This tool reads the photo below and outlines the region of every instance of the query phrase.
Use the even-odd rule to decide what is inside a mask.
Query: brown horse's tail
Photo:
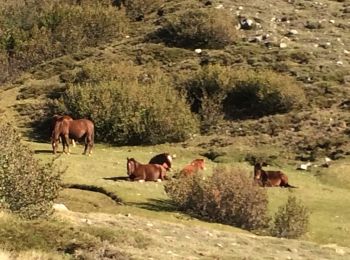
[[[298,188],[298,187],[290,185],[291,184],[287,183],[283,186],[289,188]]]

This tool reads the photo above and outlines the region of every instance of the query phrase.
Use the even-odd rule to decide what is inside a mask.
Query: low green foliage
[[[0,126],[0,207],[7,209],[25,218],[32,219],[45,216],[51,213],[52,201],[57,198],[60,187],[60,178],[61,172],[55,168],[52,163],[41,165],[38,160],[34,158],[30,149],[21,143],[20,137],[10,125],[2,124]]]
[[[199,216],[212,221],[228,224],[250,230],[255,230],[263,228],[267,226],[269,219],[267,215],[267,194],[265,190],[254,185],[252,181],[245,173],[238,169],[215,168],[213,175],[206,178],[202,175],[198,174],[190,177],[181,177],[166,184],[165,189],[170,198],[183,210],[192,212]]]
[[[137,21],[143,20],[146,15],[159,9],[164,2],[164,0],[128,0],[124,2],[125,7],[126,11],[126,15],[132,20]]]
[[[278,210],[274,217],[274,222],[271,228],[271,235],[278,237],[293,238],[298,238],[307,232],[309,224],[309,212],[307,208],[299,201],[293,196],[289,196],[286,204],[281,206]]]
[[[0,12],[0,30],[6,33],[0,35],[0,56],[7,57],[7,62],[1,64],[5,71],[10,70],[12,74],[13,71],[26,69],[32,66],[61,55],[74,52],[88,46],[95,46],[101,43],[107,42],[121,35],[128,27],[126,17],[118,13],[114,7],[97,3],[88,5],[75,5],[70,3],[34,0],[22,4],[18,2],[4,5]]]
[[[171,46],[174,46],[188,48],[222,48],[232,43],[237,39],[237,35],[233,18],[231,14],[223,10],[209,9],[199,9],[191,10],[193,9],[181,12],[167,19],[156,32],[149,36],[151,38],[155,38]]]
[[[291,77],[271,71],[265,70],[260,71],[246,70],[238,70],[232,76],[235,87],[229,92],[226,100],[225,101],[225,108],[226,114],[236,117],[254,117],[280,113],[285,113],[295,108],[300,108],[306,101],[304,92],[300,85]]]
[[[216,65],[210,65],[204,67],[195,74],[183,82],[182,86],[186,89],[188,98],[192,103],[191,107],[193,112],[201,113],[203,119],[207,120],[218,114],[221,106],[221,116],[228,118],[240,118],[259,117],[267,115],[288,112],[305,104],[306,100],[303,89],[291,77],[268,70],[257,71],[249,69],[238,69]],[[207,99],[217,105],[211,106],[211,110],[207,108]],[[203,122],[204,127],[206,122]]]
[[[95,123],[97,139],[117,144],[154,144],[168,142],[178,142],[189,138],[192,134],[197,132],[198,126],[196,118],[192,115],[184,98],[169,86],[158,83],[147,84],[143,85],[136,83],[123,84],[119,82],[111,82],[95,85],[89,84],[72,86],[66,91],[63,101],[68,110],[77,118],[88,117],[92,119]]]

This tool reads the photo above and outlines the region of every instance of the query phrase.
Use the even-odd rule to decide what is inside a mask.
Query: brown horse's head
[[[267,166],[268,165],[264,162],[257,162],[256,164],[255,162],[254,169],[254,179],[256,180],[260,180],[261,178],[262,172],[262,168],[263,166]]]
[[[137,162],[136,161],[134,158],[127,158],[127,172],[128,176],[130,176],[134,174],[135,172]]]

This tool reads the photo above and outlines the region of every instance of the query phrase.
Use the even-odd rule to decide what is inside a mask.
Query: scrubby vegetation
[[[261,117],[265,115],[288,112],[294,109],[302,107],[306,100],[303,90],[299,84],[289,76],[266,70],[257,71],[249,69],[238,69],[217,65],[212,66],[205,66],[193,76],[183,83],[186,87],[189,99],[193,100],[191,109],[195,112],[203,111],[202,99],[209,99],[215,104],[222,104],[222,113],[227,118],[238,118]],[[217,100],[219,96],[222,100]]]
[[[0,127],[0,208],[7,209],[25,218],[30,219],[46,216],[52,212],[52,201],[57,198],[60,187],[60,179],[61,171],[54,168],[53,163],[43,165],[34,157],[32,152],[29,148],[22,144],[19,134],[10,125],[2,123]]]
[[[121,213],[123,220],[132,219],[129,214],[165,218],[169,221],[182,221],[187,225],[194,223],[237,230],[230,226],[238,226],[255,232],[268,226],[268,217],[288,195],[288,189],[263,189],[252,186],[246,172],[235,169],[215,169],[212,177],[211,170],[217,166],[240,166],[253,169],[245,163],[260,158],[284,171],[299,188],[294,191],[312,211],[309,232],[306,236],[308,214],[302,203],[291,199],[279,210],[268,229],[262,231],[280,237],[300,237],[323,243],[348,245],[349,213],[340,206],[349,204],[347,167],[350,153],[349,124],[350,65],[349,4],[345,1],[278,1],[180,0],[176,1],[152,0],[0,0],[0,113],[13,120],[30,145],[38,149],[35,156],[50,162],[52,158],[49,142],[49,123],[53,114],[69,114],[75,118],[86,117],[92,119],[96,126],[97,143],[94,155],[87,159],[73,152],[70,156],[61,156],[59,160],[69,167],[63,179],[75,184],[69,187],[83,187],[98,184],[103,190],[117,194],[127,204],[115,206],[108,213]],[[15,145],[10,139],[1,141],[6,147],[1,150],[0,181],[6,182],[6,200],[0,206],[29,219],[49,215],[51,202],[57,195],[59,173],[51,164],[42,166],[24,146]],[[201,175],[192,178],[173,180],[166,184],[167,194],[163,192],[163,183],[135,183],[119,181],[125,177],[125,157],[132,156],[146,163],[152,153],[163,152],[177,153],[174,170],[201,154],[209,159],[209,176]],[[77,258],[130,257],[118,251],[114,256],[100,240],[113,241],[113,236],[137,247],[137,243],[104,230],[75,233],[83,244],[64,243],[64,249]],[[62,200],[75,211],[108,211],[93,199],[93,195],[65,189],[67,196]],[[158,254],[170,254],[169,245],[184,245],[188,239],[175,239],[168,229],[167,237],[154,240],[165,244]],[[289,241],[284,257],[277,251],[277,258],[308,258],[292,248],[294,241]],[[21,244],[6,238],[12,233],[18,234],[6,226],[2,243],[10,242],[9,251],[20,251]],[[216,243],[211,246],[232,256],[230,244]],[[198,258],[226,258],[211,252],[205,254],[199,249]],[[159,228],[147,224],[147,232],[160,237]],[[312,166],[299,174],[295,170],[302,162]],[[245,252],[264,254],[266,245]],[[43,244],[45,234],[38,247],[45,250],[57,250],[57,245],[47,248]],[[336,248],[333,259],[346,252]],[[201,221],[196,218],[229,225],[218,225]],[[176,211],[169,198],[185,213]],[[143,258],[158,258],[141,252]],[[285,247],[282,239],[275,244]],[[95,238],[84,243],[86,236]],[[26,243],[35,235],[29,233]],[[190,257],[196,251],[191,247]],[[4,131],[14,132],[6,126]],[[138,146],[121,147],[125,144]],[[26,189],[29,185],[38,188]]]
[[[255,230],[265,228],[268,224],[269,219],[267,213],[267,206],[268,200],[266,190],[262,189],[255,185],[245,172],[238,169],[215,168],[212,176],[205,177],[200,174],[188,177],[181,177],[166,184],[165,189],[170,198],[176,203],[180,209],[191,212],[203,218],[213,221],[228,224],[250,230]]]
[[[225,46],[233,43],[237,39],[237,34],[233,20],[233,17],[228,13],[221,10],[205,9],[187,10],[177,14],[177,15],[166,20],[156,32],[150,35],[150,39],[155,38],[171,46],[187,48],[208,48],[217,49],[225,47]]]
[[[126,32],[128,25],[125,16],[117,13],[115,8],[111,6],[109,7],[100,2],[92,1],[83,5],[79,5],[73,4],[73,1],[40,1],[34,0],[25,2],[15,1],[1,1],[0,21],[0,31],[3,32],[0,36],[0,57],[2,57],[1,70],[9,72],[3,75],[0,79],[2,81],[9,77],[40,63],[66,54],[73,53],[83,48],[90,46],[96,46],[101,43],[106,43]]]
[[[309,210],[304,206],[302,202],[297,200],[295,196],[289,196],[287,201],[285,205],[280,206],[274,217],[274,221],[271,228],[271,233],[273,236],[289,238],[298,238],[303,235],[308,231],[309,223]]]
[[[65,94],[63,99],[65,107],[76,117],[90,117],[95,123],[96,127],[97,139],[107,142],[118,144],[154,144],[168,142],[177,142],[185,140],[198,131],[198,125],[196,118],[192,115],[187,107],[185,99],[180,96],[170,87],[154,83],[145,85],[137,84],[121,84],[117,81],[98,85],[89,85],[73,86],[68,89]]]

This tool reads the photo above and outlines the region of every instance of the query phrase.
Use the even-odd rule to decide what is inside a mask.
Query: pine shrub
[[[299,201],[293,196],[289,196],[287,202],[279,208],[274,217],[274,220],[271,229],[271,234],[272,236],[288,238],[299,238],[307,232],[309,224],[309,212],[307,208],[303,205],[301,201]]]
[[[32,151],[22,143],[19,135],[9,124],[0,124],[0,207],[11,211],[27,219],[32,219],[46,216],[51,213],[52,205],[53,200],[57,197],[60,189],[60,176],[62,172],[53,166],[53,162],[44,165],[34,158]]]

